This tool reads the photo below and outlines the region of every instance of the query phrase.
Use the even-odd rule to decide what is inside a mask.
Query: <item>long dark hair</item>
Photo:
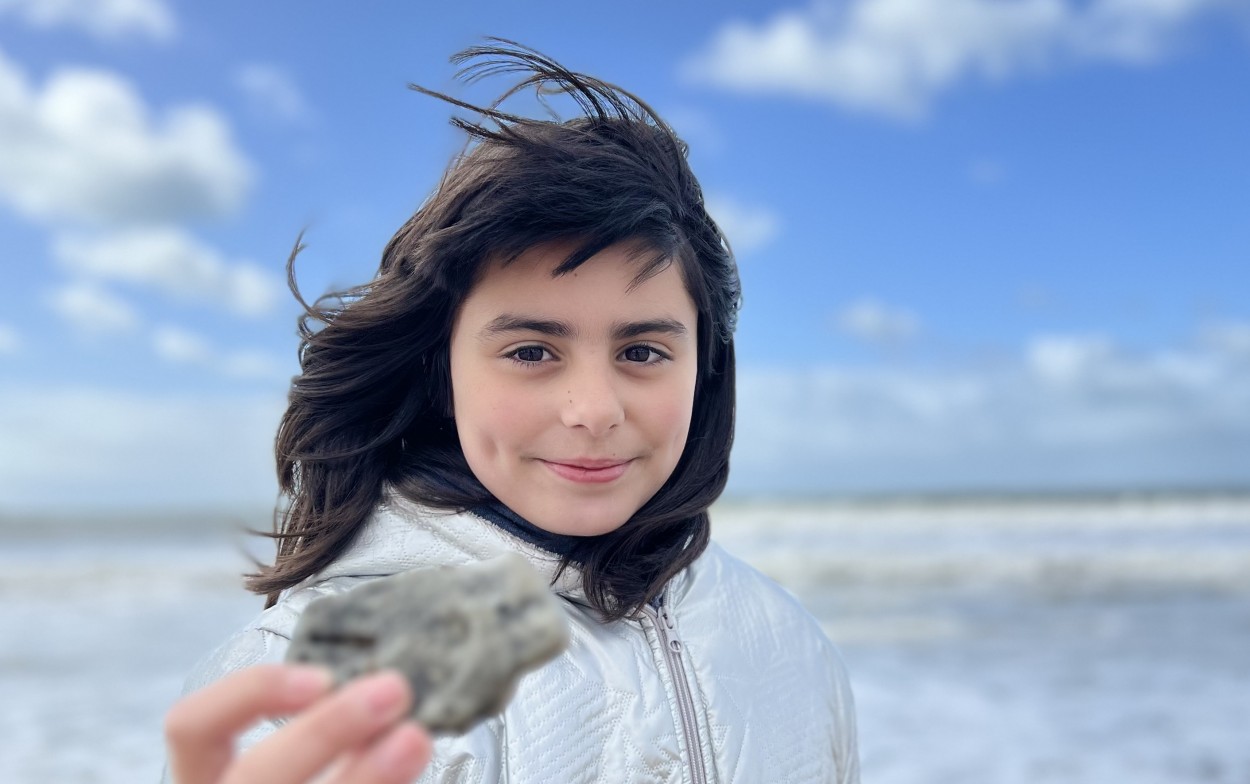
[[[710,537],[708,508],[724,489],[733,434],[735,397],[733,336],[740,300],[739,274],[727,241],[706,210],[701,189],[687,163],[687,147],[653,110],[632,94],[594,78],[571,72],[534,50],[504,39],[488,39],[491,45],[469,48],[451,58],[468,83],[490,75],[518,73],[525,77],[489,107],[478,107],[413,84],[412,88],[478,114],[481,122],[452,119],[470,138],[433,193],[387,244],[375,279],[361,286],[324,296],[310,306],[300,296],[292,270],[299,242],[287,263],[289,284],[305,310],[299,325],[301,374],[294,378],[275,444],[279,481],[287,502],[275,517],[276,560],[248,576],[248,587],[274,603],[282,590],[325,568],[350,545],[389,486],[424,506],[461,511],[495,500],[470,471],[459,444],[451,411],[449,344],[452,320],[486,262],[497,258],[506,264],[539,243],[572,239],[577,247],[555,272],[563,275],[607,247],[627,241],[641,248],[640,279],[675,261],[698,311],[698,373],[691,425],[682,458],[665,484],[628,522],[613,532],[581,540],[560,565],[579,564],[589,601],[609,619],[620,619],[657,595],[667,581],[702,553]],[[507,97],[530,86],[542,94],[567,93],[582,107],[583,115],[567,121],[543,121],[508,114],[498,108]]]

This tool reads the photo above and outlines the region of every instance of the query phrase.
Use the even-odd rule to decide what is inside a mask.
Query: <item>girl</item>
[[[685,146],[651,109],[626,91],[565,69],[533,50],[495,38],[496,46],[472,48],[454,58],[469,81],[494,73],[523,73],[524,79],[488,109],[415,88],[481,114],[496,127],[453,119],[471,138],[434,193],[386,246],[377,277],[365,285],[308,307],[301,329],[301,364],[276,441],[281,487],[290,500],[279,526],[277,560],[249,577],[249,588],[268,597],[266,611],[204,662],[188,682],[197,691],[175,706],[167,720],[172,772],[178,782],[305,782],[329,765],[331,782],[406,781],[424,764],[423,782],[856,782],[858,775],[853,708],[843,664],[817,624],[787,592],[709,542],[709,507],[726,485],[734,415],[734,330],[740,298],[737,268],[687,163]],[[412,696],[393,673],[363,679],[328,696],[324,673],[279,665],[300,612],[310,601],[398,571],[486,559],[506,550],[520,551],[546,576],[568,613],[572,643],[563,655],[524,679],[507,710],[462,736],[428,741],[418,728],[398,722]],[[499,111],[503,99],[529,86],[572,95],[585,115],[565,122],[535,121]],[[234,758],[235,735],[255,719],[298,712],[285,728],[266,722],[239,738],[250,750]]]

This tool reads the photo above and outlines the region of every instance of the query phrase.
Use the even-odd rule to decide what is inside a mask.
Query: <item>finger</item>
[[[346,767],[341,777],[334,778],[334,784],[408,784],[425,768],[431,758],[432,742],[426,731],[414,722],[408,721],[394,728]]]
[[[432,742],[425,730],[415,723],[408,721],[396,726],[364,752],[358,755],[343,769],[342,773],[331,780],[333,784],[409,784],[428,764],[432,751]]]
[[[282,716],[301,710],[328,692],[332,684],[331,674],[320,668],[278,665],[257,665],[237,672],[185,697],[173,706],[166,716],[165,732],[169,750],[170,769],[175,781],[181,784],[206,784],[217,781],[229,764],[234,752],[235,737],[262,718]]]
[[[348,684],[336,693],[314,705],[233,762],[222,784],[242,784],[246,782],[265,782],[269,784],[301,784],[317,774],[336,758],[367,746],[405,714],[411,706],[411,696],[406,680],[397,673],[389,671],[373,674]]]

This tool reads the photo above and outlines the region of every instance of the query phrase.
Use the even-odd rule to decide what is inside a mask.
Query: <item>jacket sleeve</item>
[[[835,738],[835,752],[838,784],[859,784],[860,780],[856,711],[848,671],[837,649],[831,642],[827,642],[829,665],[834,680],[833,699],[833,710],[839,730]]]

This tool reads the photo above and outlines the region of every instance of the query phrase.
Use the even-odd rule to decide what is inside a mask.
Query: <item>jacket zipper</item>
[[[641,609],[651,620],[658,633],[661,644],[664,649],[677,696],[679,713],[691,766],[692,784],[707,784],[707,776],[696,725],[695,708],[682,655],[683,647],[676,633],[674,624],[665,606],[663,597],[659,597],[658,611],[647,604]]]

